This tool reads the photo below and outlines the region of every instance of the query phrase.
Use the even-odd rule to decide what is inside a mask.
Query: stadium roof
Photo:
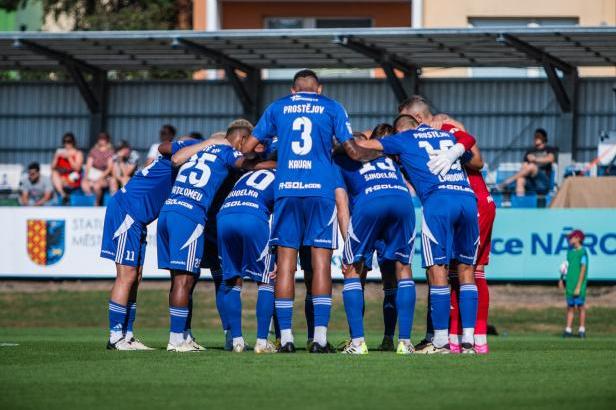
[[[246,71],[253,69],[310,67],[317,68],[374,68],[386,63],[403,70],[415,67],[517,67],[544,66],[546,62],[560,69],[581,66],[616,66],[616,27],[569,27],[544,28],[436,29],[386,28],[358,29],[239,30],[229,30],[213,32],[178,31],[134,31],[50,33],[46,32],[0,32],[0,69],[16,69],[25,68],[50,69],[58,67],[59,63],[70,61],[86,69],[95,70],[132,70],[154,68],[234,68]]]
[[[616,27],[510,28],[420,29],[402,28],[264,30],[228,30],[213,32],[175,31],[134,31],[50,33],[46,32],[0,32],[0,70],[23,69],[65,69],[73,79],[90,111],[90,134],[92,139],[105,126],[107,106],[107,70],[187,69],[216,68],[225,70],[226,76],[241,103],[246,117],[255,120],[260,112],[260,69],[275,68],[382,68],[397,100],[402,101],[411,93],[419,93],[421,67],[542,67],[558,102],[567,128],[562,133],[570,143],[575,132],[575,114],[577,103],[578,66],[616,66]],[[405,73],[401,77],[395,69]]]

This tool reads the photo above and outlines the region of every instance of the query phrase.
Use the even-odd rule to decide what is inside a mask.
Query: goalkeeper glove
[[[464,154],[465,150],[464,145],[457,143],[446,151],[442,151],[428,162],[428,166],[431,172],[436,175],[440,174],[441,176],[445,176],[449,171],[454,163],[458,160],[458,158]]]

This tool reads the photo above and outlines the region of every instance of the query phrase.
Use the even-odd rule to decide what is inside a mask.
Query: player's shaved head
[[[413,95],[404,101],[399,105],[398,110],[399,114],[406,114],[411,115],[418,119],[419,121],[428,122],[432,116],[429,103],[427,102],[425,98],[419,95]]]
[[[356,131],[352,134],[354,138],[354,139],[359,140],[367,140],[369,139],[365,134],[361,132]]]
[[[313,71],[308,69],[298,71],[294,76],[293,81],[292,92],[315,92],[320,93],[321,87],[317,74]]]
[[[416,128],[419,124],[419,122],[414,116],[406,114],[399,114],[394,121],[393,126],[396,132],[400,132]]]

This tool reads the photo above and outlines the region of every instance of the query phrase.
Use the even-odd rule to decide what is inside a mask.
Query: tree
[[[10,11],[14,11],[30,2],[42,2],[44,14],[57,20],[65,15],[73,22],[72,30],[168,30],[177,29],[190,30],[192,26],[192,0],[0,0],[0,8]],[[191,78],[192,72],[184,70],[163,70],[153,69],[148,71],[111,73],[114,79],[186,79]],[[20,78],[39,79],[42,74],[31,72],[20,72]],[[64,77],[61,72],[55,77]]]
[[[192,0],[0,0],[0,8],[10,11],[14,11],[30,2],[38,2],[42,3],[45,15],[50,15],[56,20],[62,16],[66,16],[73,21],[73,30],[144,30],[159,29],[163,30],[176,29],[192,29]]]

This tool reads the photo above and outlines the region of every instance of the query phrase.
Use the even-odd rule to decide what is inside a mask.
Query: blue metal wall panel
[[[461,120],[478,139],[487,161],[493,166],[502,161],[519,161],[524,151],[532,142],[533,129],[544,127],[553,139],[559,126],[559,107],[549,86],[544,79],[519,79],[424,79],[421,84],[421,91],[437,109]],[[158,131],[163,123],[174,123],[180,136],[194,130],[207,134],[224,129],[230,121],[242,115],[242,108],[232,88],[223,82],[164,81],[160,82],[114,82],[110,83],[108,129],[114,140],[127,139],[143,153],[158,137]],[[49,162],[54,149],[58,146],[63,132],[74,131],[82,148],[87,144],[88,112],[75,86],[68,83],[22,83],[0,82],[0,162],[26,163],[33,160]],[[396,113],[397,103],[386,81],[371,79],[333,79],[325,81],[324,93],[340,101],[347,108],[354,130],[372,129],[379,122],[392,121]],[[616,129],[616,97],[612,90],[616,85],[616,79],[582,79],[580,87],[578,130],[578,160],[589,160],[594,157],[600,130]],[[276,99],[289,93],[289,83],[285,81],[264,81],[262,100],[263,108]]]

